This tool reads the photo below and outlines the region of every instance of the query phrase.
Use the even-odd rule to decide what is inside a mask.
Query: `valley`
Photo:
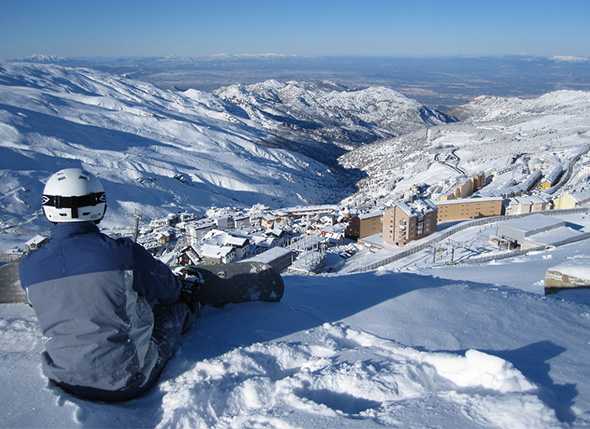
[[[80,165],[101,177],[111,198],[106,226],[129,226],[135,210],[151,218],[179,210],[187,210],[202,214],[208,207],[245,206],[261,203],[271,207],[339,201],[351,192],[362,173],[339,165],[337,158],[352,147],[454,119],[389,89],[375,88],[352,90],[327,83],[265,82],[249,87],[229,87],[212,94],[191,89],[183,92],[160,89],[146,83],[88,69],[29,63],[7,63],[0,66],[0,190],[4,198],[0,211],[0,230],[11,233],[3,240],[4,246],[14,243],[13,237],[47,229],[44,224],[35,220],[38,215],[38,199],[44,179],[57,169]]]

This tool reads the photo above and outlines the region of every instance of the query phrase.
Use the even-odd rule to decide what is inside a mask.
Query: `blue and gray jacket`
[[[25,257],[20,264],[21,283],[36,313],[43,333],[48,339],[43,357],[43,372],[52,380],[74,386],[84,386],[111,391],[142,383],[148,378],[158,359],[158,351],[151,339],[154,322],[152,307],[157,304],[171,304],[178,301],[181,286],[168,267],[155,259],[141,246],[128,239],[113,239],[99,232],[98,228],[91,222],[56,224],[50,243]]]

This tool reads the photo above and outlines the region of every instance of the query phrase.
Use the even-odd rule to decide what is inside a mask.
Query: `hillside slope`
[[[389,88],[383,87],[372,87],[361,89],[350,89],[331,82],[307,82],[270,80],[250,85],[233,85],[215,90],[216,95],[240,107],[257,126],[264,129],[271,129],[279,127],[289,129],[294,133],[307,135],[327,143],[332,142],[346,149],[350,149],[376,140],[408,133],[426,127],[454,121],[451,117],[433,108],[428,107]]]
[[[341,156],[341,162],[345,166],[362,170],[368,176],[359,185],[359,191],[350,199],[361,205],[375,200],[394,201],[415,184],[426,183],[430,185],[433,192],[439,195],[449,189],[462,174],[438,160],[448,158],[468,175],[484,171],[489,173],[514,168],[518,174],[510,178],[516,183],[526,177],[526,172],[537,169],[546,174],[558,163],[567,169],[569,161],[577,154],[585,151],[590,143],[590,92],[578,91],[556,91],[530,99],[492,97],[486,96],[478,97],[455,111],[463,120],[455,124],[445,124],[361,147]],[[590,159],[586,156],[580,161],[585,162]]]

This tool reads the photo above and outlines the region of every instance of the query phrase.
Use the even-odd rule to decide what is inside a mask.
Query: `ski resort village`
[[[61,64],[59,60],[37,58],[0,63],[0,372],[0,427],[317,428],[590,428],[590,91],[558,90],[520,97],[479,96],[445,109],[426,105],[385,85],[350,86],[329,80],[273,80],[220,86],[211,91],[160,87],[121,73]],[[19,284],[18,263],[53,243],[52,228],[41,207],[42,191],[52,173],[66,168],[81,168],[101,180],[107,208],[99,230],[113,238],[128,237],[173,270],[247,262],[265,263],[281,274],[285,287],[282,301],[205,306],[162,373],[160,383],[145,395],[122,404],[86,401],[57,388],[43,376],[40,357],[47,342]],[[64,266],[78,268],[64,253]]]

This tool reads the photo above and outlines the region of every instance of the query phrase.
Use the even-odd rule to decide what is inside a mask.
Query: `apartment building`
[[[458,180],[452,188],[446,194],[442,195],[440,199],[444,201],[449,200],[469,197],[475,192],[485,186],[486,182],[486,177],[484,173],[480,173],[473,176],[469,177],[464,176]]]
[[[541,180],[538,185],[539,189],[546,190],[557,184],[562,175],[564,171],[560,163],[551,169],[548,174],[545,175]]]
[[[350,220],[348,226],[345,232],[345,236],[348,238],[357,239],[361,239],[376,234],[381,233],[383,229],[383,210],[378,210],[372,212],[354,216]]]
[[[430,199],[416,199],[412,201],[398,203],[392,208],[385,210],[383,217],[383,238],[384,242],[400,246],[404,246],[411,241],[416,240],[431,234],[436,230],[437,218],[437,207]]]
[[[566,191],[562,193],[553,201],[554,203],[555,209],[570,209],[590,206],[590,191],[586,190],[582,191],[574,192]]]
[[[479,190],[485,186],[486,186],[488,177],[486,177],[485,173],[482,172],[475,175],[471,177],[471,179],[473,183],[474,192]]]
[[[552,204],[549,198],[539,195],[525,195],[521,196],[515,197],[509,199],[505,215],[517,215],[544,211],[552,209]]]
[[[503,198],[497,197],[490,197],[488,198],[478,198],[458,199],[443,201],[438,201],[436,204],[438,210],[437,215],[437,219],[438,223],[479,218],[481,217],[498,216],[502,214],[503,206]]]

